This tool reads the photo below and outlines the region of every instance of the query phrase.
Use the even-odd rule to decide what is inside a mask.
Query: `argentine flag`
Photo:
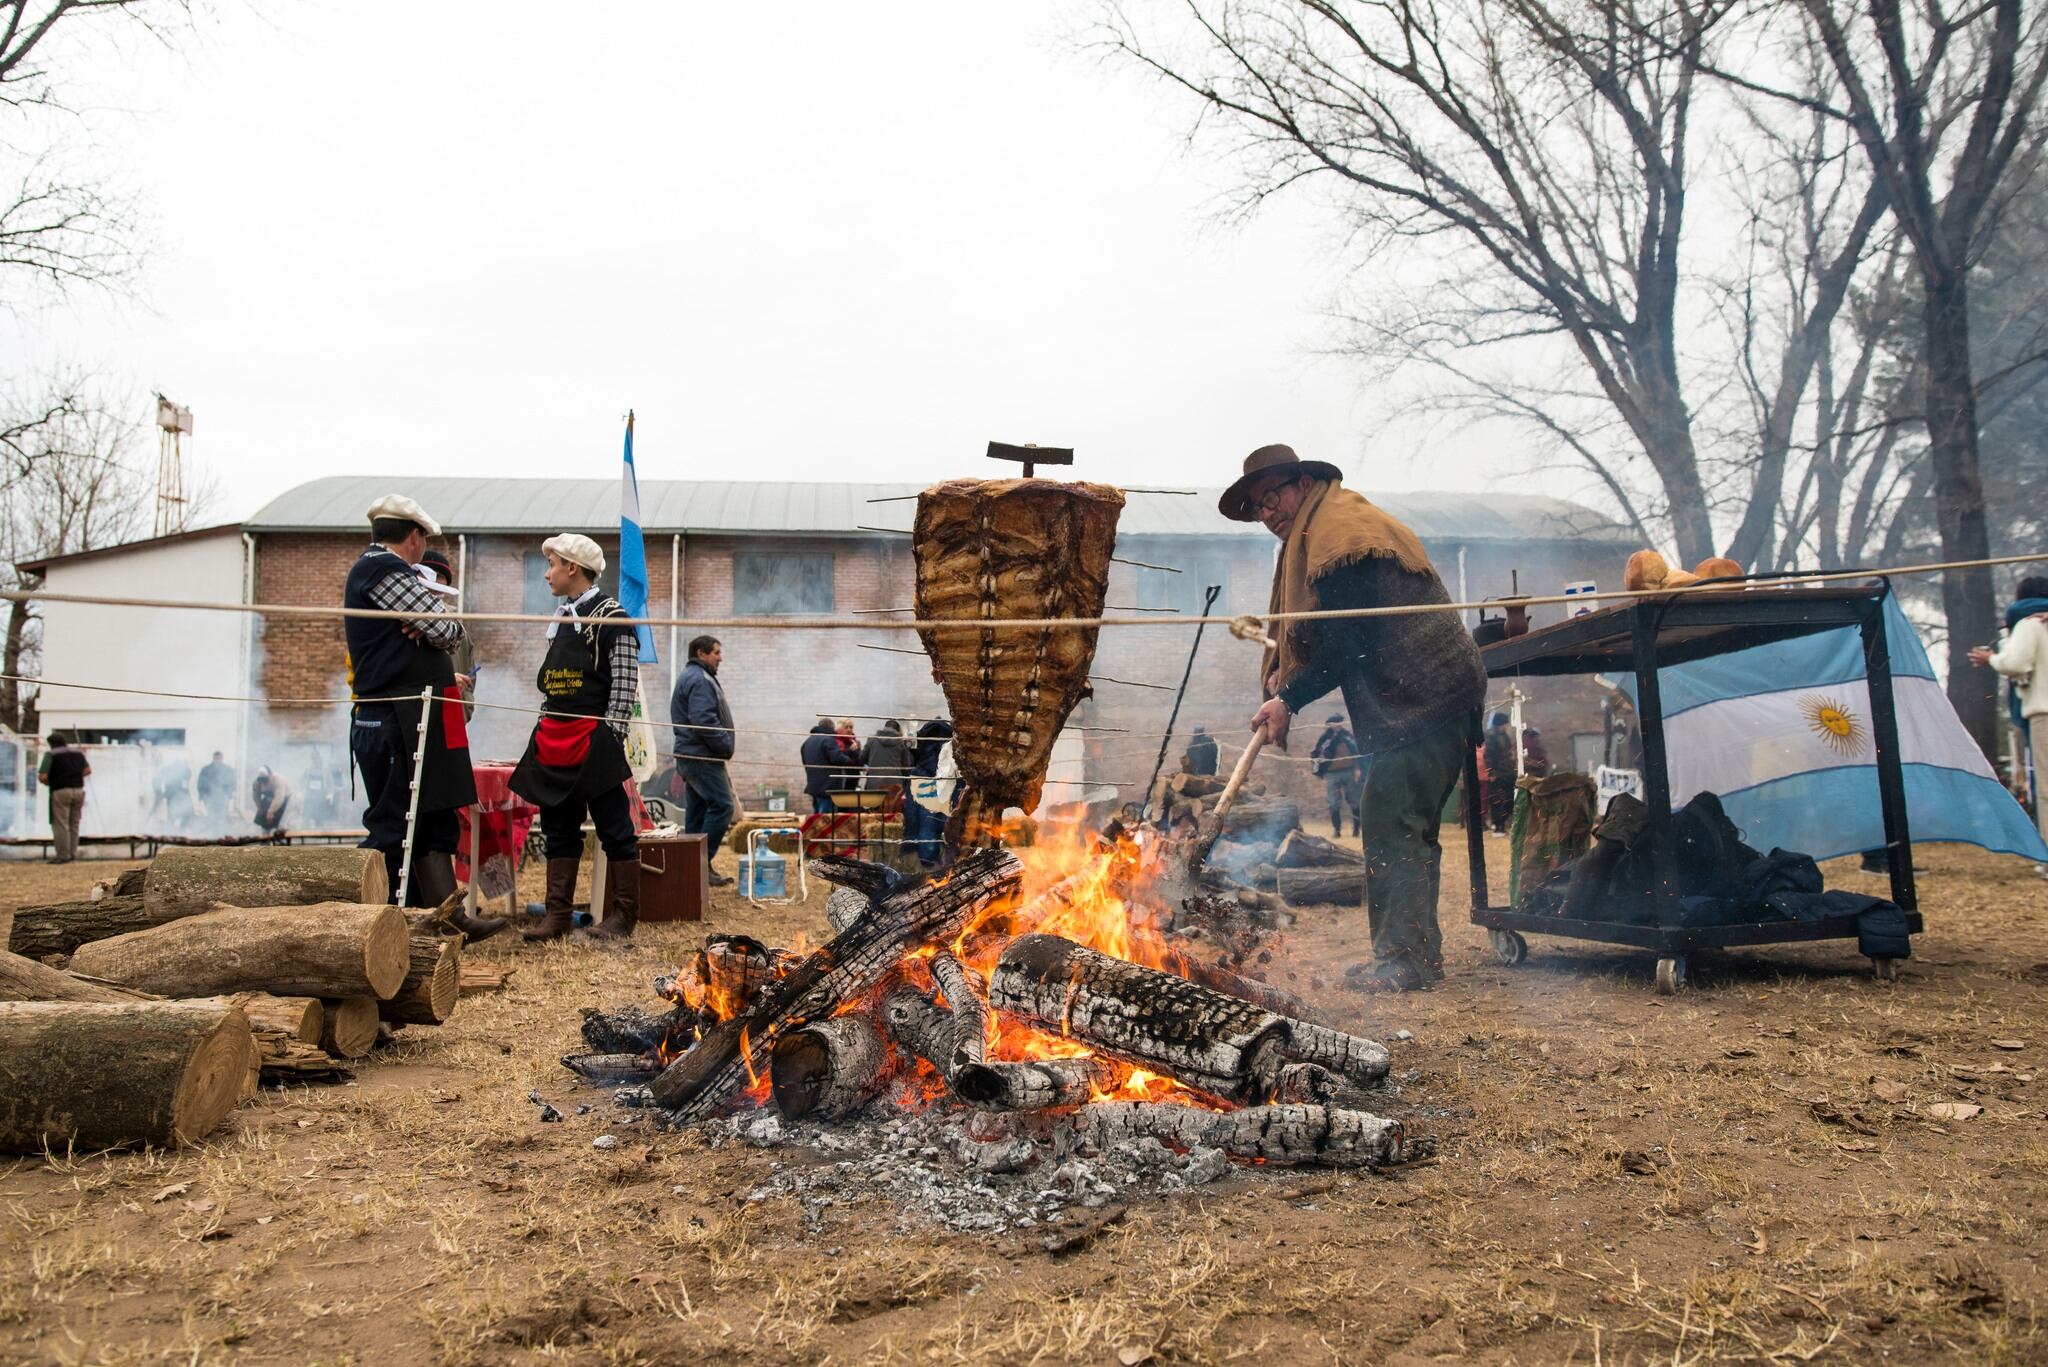
[[[649,585],[633,451],[634,416],[629,412],[624,444],[621,492],[619,574],[619,602],[629,617],[642,618],[648,615]],[[640,650],[639,659],[644,664],[658,662],[651,628],[643,624],[635,628]]]
[[[1751,845],[1800,851],[1822,859],[1884,846],[1869,698],[1860,632],[1846,628],[1659,670],[1673,808],[1702,792],[1714,792]],[[1893,598],[1884,601],[1910,835],[1915,842],[1955,841],[2048,861],[2048,847],[1967,733],[1937,681],[1921,641]]]

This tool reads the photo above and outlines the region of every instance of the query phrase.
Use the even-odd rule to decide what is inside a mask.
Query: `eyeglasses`
[[[1264,517],[1276,511],[1280,505],[1284,494],[1291,487],[1291,481],[1279,485],[1265,493],[1254,502],[1253,507],[1258,516]]]

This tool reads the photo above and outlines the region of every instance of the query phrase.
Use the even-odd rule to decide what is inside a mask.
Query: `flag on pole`
[[[629,617],[642,618],[648,616],[649,586],[633,451],[634,415],[629,411],[624,443],[621,494],[619,574],[619,602]],[[658,658],[651,628],[643,624],[635,628],[642,664],[655,663]]]
[[[1714,792],[1750,844],[1800,851],[1822,859],[1884,846],[1868,688],[1860,632],[1845,628],[1659,670],[1672,803],[1675,808],[1702,792]],[[1891,596],[1883,604],[1910,833],[1915,842],[1952,841],[2048,861],[2048,850],[2032,822],[1998,778],[1942,691],[1919,636]]]

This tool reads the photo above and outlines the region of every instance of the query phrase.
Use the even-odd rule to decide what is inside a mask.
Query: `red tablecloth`
[[[477,762],[473,766],[477,798],[475,806],[464,813],[456,862],[458,879],[471,880],[470,815],[473,811],[480,850],[479,892],[486,897],[499,897],[511,892],[522,852],[540,809],[510,790],[509,781],[516,765],[513,761]],[[626,785],[636,831],[647,831],[653,825],[636,785],[630,778]]]

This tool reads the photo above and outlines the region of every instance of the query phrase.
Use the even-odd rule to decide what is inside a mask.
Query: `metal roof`
[[[315,479],[279,496],[242,524],[249,532],[365,531],[367,506],[385,494],[410,495],[450,533],[604,532],[617,529],[620,487],[616,479],[509,479],[349,475]],[[858,527],[909,528],[913,503],[870,503],[872,499],[918,494],[926,485],[819,482],[641,480],[642,529],[648,533],[858,534]],[[1430,541],[1626,540],[1612,520],[1581,505],[1537,494],[1421,492],[1369,496]],[[1217,511],[1220,488],[1199,488],[1190,496],[1132,493],[1119,523],[1119,535],[1265,535],[1257,524],[1230,522]]]

